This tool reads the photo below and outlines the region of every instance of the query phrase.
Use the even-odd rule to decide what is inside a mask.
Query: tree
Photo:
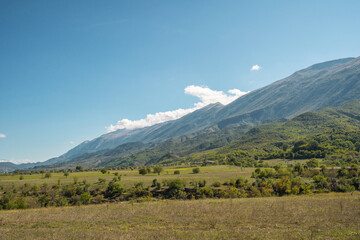
[[[102,170],[101,168],[101,173],[104,174],[108,171],[106,170],[108,169],[104,168]]]
[[[294,171],[299,173],[300,175],[302,173],[304,169],[301,163],[296,163],[294,167]]]
[[[296,152],[300,150],[300,149],[304,149],[307,143],[307,142],[303,140],[298,140],[300,141],[297,141],[294,143],[293,152]]]
[[[171,179],[173,180],[169,180],[168,185],[167,193],[170,198],[184,198],[186,194],[185,193],[183,190],[185,186],[185,184],[183,180],[177,179]]]
[[[101,184],[105,184],[106,180],[107,179],[102,178],[98,178],[98,182]]]
[[[310,160],[306,162],[307,167],[310,168],[315,168],[319,166],[319,161],[317,159],[313,158],[311,159]]]
[[[140,168],[139,170],[139,174],[144,175],[146,175],[148,173],[146,168]]]
[[[110,198],[115,198],[119,196],[124,192],[124,188],[118,183],[112,181],[110,182],[109,182],[108,186],[105,192],[105,197]]]
[[[180,174],[180,171],[179,170],[175,170],[174,173],[175,175]]]
[[[49,173],[46,173],[44,177],[46,178],[50,178],[51,177],[51,173],[47,172]]]
[[[358,142],[356,142],[354,146],[356,151],[360,152],[360,143]]]
[[[291,180],[286,176],[281,179],[278,179],[274,184],[274,190],[277,194],[281,196],[285,194],[289,194],[291,191]]]
[[[158,182],[157,179],[153,179],[151,187],[155,187],[156,186]]]
[[[70,175],[69,174],[68,172],[65,172],[64,175],[66,178]]]
[[[83,171],[83,170],[82,166],[76,166],[76,171],[79,172]]]
[[[80,200],[81,204],[88,204],[90,203],[91,195],[87,192],[85,192],[80,195]]]
[[[193,168],[192,170],[193,174],[197,174],[200,173],[200,169],[197,167],[198,168]]]
[[[318,150],[319,146],[318,142],[314,140],[312,140],[308,143],[307,148],[309,150]]]
[[[155,166],[153,168],[154,173],[158,173],[159,176],[162,171],[163,171],[163,167],[159,165]]]
[[[286,152],[289,146],[287,143],[284,143],[282,146],[283,151]]]

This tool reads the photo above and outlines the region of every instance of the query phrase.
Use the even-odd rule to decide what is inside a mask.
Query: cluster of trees
[[[279,142],[264,146],[261,148],[255,148],[251,151],[241,150],[234,150],[225,155],[218,155],[213,157],[221,164],[232,164],[237,166],[250,167],[261,167],[263,166],[259,160],[279,159],[287,159],[291,160],[296,159],[305,159],[320,158],[325,159],[328,165],[336,166],[340,166],[352,164],[360,164],[360,144],[357,140],[357,138],[345,139],[332,139],[330,137],[324,139],[320,138],[307,140],[300,140],[292,142]]]
[[[160,175],[160,174],[163,170],[163,167],[160,165],[155,165],[157,166],[149,167],[151,166],[143,167],[139,168],[139,174],[144,175],[149,174],[147,173],[152,173],[152,172],[157,174]]]

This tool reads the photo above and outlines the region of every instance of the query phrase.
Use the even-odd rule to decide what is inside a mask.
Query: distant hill
[[[13,163],[9,162],[0,162],[0,172],[11,172],[15,170],[16,168],[17,170],[17,165]]]
[[[329,107],[316,112],[309,112],[303,113],[283,123],[264,124],[253,128],[243,135],[229,144],[220,148],[204,151],[186,156],[187,158],[196,159],[202,158],[218,160],[239,156],[239,153],[243,154],[243,158],[263,159],[284,158],[291,158],[286,154],[293,154],[292,158],[305,158],[330,156],[335,155],[335,159],[344,157],[360,161],[360,100],[352,100],[338,107]],[[298,142],[302,143],[302,150],[299,146],[300,151],[296,151],[295,146]],[[315,149],[308,148],[313,141],[318,147]]]

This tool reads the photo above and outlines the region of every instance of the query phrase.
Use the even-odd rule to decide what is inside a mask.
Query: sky
[[[24,1],[0,0],[0,161],[10,161],[15,163],[44,161],[62,154],[84,141],[89,140],[116,129],[141,127],[176,118],[215,101],[225,104],[246,93],[288,76],[294,72],[319,62],[348,57],[360,56],[360,1],[309,0],[299,1],[214,1],[210,0],[160,1],[155,0],[117,1],[65,0]]]

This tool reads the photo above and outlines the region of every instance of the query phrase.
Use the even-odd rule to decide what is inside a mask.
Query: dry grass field
[[[7,239],[360,239],[360,193],[337,194],[336,193],[307,196],[301,196],[237,199],[176,200],[168,200],[138,203],[129,202],[75,207],[49,208],[22,210],[0,211],[0,239]]]

